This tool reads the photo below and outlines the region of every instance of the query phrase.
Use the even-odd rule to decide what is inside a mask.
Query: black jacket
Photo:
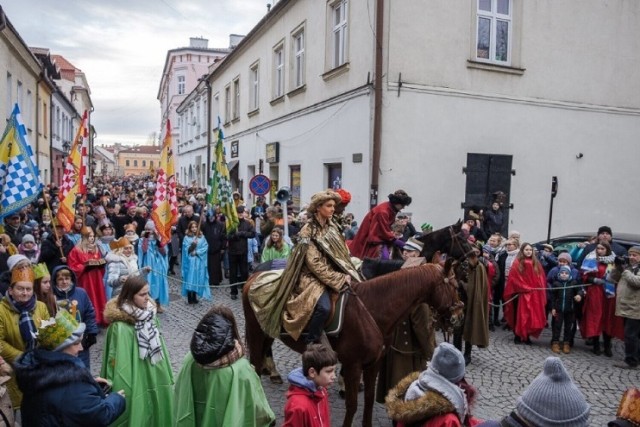
[[[227,239],[226,234],[226,228],[225,223],[221,222],[216,219],[215,221],[211,222],[207,220],[203,222],[202,227],[202,231],[205,238],[208,244],[208,249],[209,253],[219,252],[225,248]]]
[[[551,307],[559,313],[569,313],[574,312],[575,308],[574,305],[577,304],[573,298],[577,295],[585,296],[582,288],[575,286],[579,283],[574,279],[570,279],[568,282],[562,282],[556,279],[553,283],[551,292],[552,296],[552,303]]]
[[[60,250],[56,243],[55,233],[52,233],[42,242],[40,256],[38,262],[42,262],[47,264],[48,271],[52,272],[56,266],[67,264],[63,262],[62,263]],[[74,246],[73,242],[65,235],[61,236],[62,242],[62,251],[66,259]]]
[[[237,231],[227,234],[228,244],[228,248],[229,254],[235,255],[248,254],[248,246],[247,239],[256,237],[256,233],[254,227],[249,222],[244,219],[240,219]]]

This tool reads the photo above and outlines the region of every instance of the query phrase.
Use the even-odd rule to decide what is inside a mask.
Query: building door
[[[463,169],[466,174],[466,179],[465,200],[462,205],[465,215],[471,209],[482,209],[486,210],[490,209],[492,202],[497,199],[501,204],[503,210],[504,220],[502,234],[507,236],[508,230],[510,205],[510,192],[511,176],[516,174],[512,169],[512,155],[506,155],[467,153],[467,166]]]

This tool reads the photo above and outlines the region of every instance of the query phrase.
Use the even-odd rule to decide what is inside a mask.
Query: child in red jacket
[[[332,349],[321,344],[311,344],[302,355],[302,367],[294,370],[287,376],[290,386],[286,396],[287,400],[285,407],[285,417],[283,426],[300,427],[323,427],[330,426],[330,418],[327,388],[334,382],[336,375],[337,354]]]

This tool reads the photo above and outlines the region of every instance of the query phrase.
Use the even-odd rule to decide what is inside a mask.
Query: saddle
[[[334,337],[339,336],[344,324],[344,312],[348,298],[349,292],[343,292],[335,296],[336,294],[332,295],[332,308],[327,323],[324,328],[324,331],[327,336]],[[280,334],[282,337],[290,336],[283,327]],[[306,329],[301,335],[302,340],[307,334]]]

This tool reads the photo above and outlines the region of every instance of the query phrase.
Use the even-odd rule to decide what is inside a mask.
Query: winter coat
[[[209,246],[209,252],[219,252],[225,249],[226,243],[226,229],[225,223],[221,222],[216,219],[214,222],[207,221],[203,222],[202,227],[202,231],[205,238]]]
[[[23,426],[62,426],[66,427],[79,426],[109,426],[125,409],[125,398],[114,392],[106,396],[88,370],[79,359],[65,353],[37,349],[24,354],[15,364],[15,372],[18,383],[24,395],[21,411]]]
[[[114,297],[118,296],[122,287],[123,282],[119,279],[124,276],[135,276],[140,274],[138,266],[138,258],[136,254],[131,255],[128,259],[121,254],[110,252],[105,256],[106,266],[106,284],[112,289],[111,296]]]
[[[570,313],[574,312],[574,307],[575,303],[574,296],[579,295],[584,296],[583,288],[577,287],[577,281],[572,279],[565,282],[558,280],[554,281],[552,285],[552,297],[551,301],[552,303],[551,307],[558,313]]]
[[[613,267],[614,255],[609,255],[597,261],[597,271],[585,272],[582,277],[583,283],[592,285],[586,286],[586,290],[583,308],[583,315],[580,324],[580,329],[582,336],[586,338],[599,336],[603,333],[624,340],[624,319],[616,315],[616,298],[607,297],[603,285],[596,282],[600,279],[613,281],[613,278],[608,278],[609,272],[616,273]],[[590,258],[593,255],[587,254]]]
[[[5,296],[0,303],[0,355],[5,361],[13,366],[16,360],[25,351],[25,346],[19,328],[19,320],[20,314],[14,309]],[[48,320],[50,317],[48,309],[44,303],[37,301],[32,314],[32,318],[36,327],[39,328],[42,320]],[[13,376],[7,384],[7,388],[9,392],[14,409],[19,409],[22,398],[22,394],[18,387]]]
[[[196,292],[197,296],[209,300],[212,298],[209,284],[208,263],[208,244],[206,239],[201,236],[196,238],[192,236],[186,235],[183,242],[181,265],[181,271],[183,283],[182,286],[182,296],[187,296],[187,292]],[[193,243],[196,243],[195,248],[192,255],[191,248]]]
[[[391,229],[396,217],[397,212],[391,203],[388,201],[379,204],[365,215],[356,235],[349,243],[349,248],[352,256],[364,259],[365,257],[376,258],[380,258],[382,246],[392,244],[396,238]]]
[[[491,209],[484,212],[484,221],[483,225],[485,233],[489,236],[493,234],[498,233],[502,234],[503,225],[504,221],[504,215],[501,209],[495,210]]]
[[[290,385],[286,395],[287,401],[285,405],[284,423],[282,427],[323,427],[330,426],[330,415],[327,390],[323,388],[318,388],[313,381],[306,378],[302,372],[302,368],[298,368],[289,373],[288,380]]]
[[[147,237],[140,239],[137,250],[138,274],[143,274],[143,268],[149,267],[151,269],[145,276],[150,288],[150,297],[161,305],[169,305],[169,286],[167,277],[168,265],[168,245],[164,245],[158,240],[157,236]]]
[[[56,284],[56,279],[59,271],[65,269],[71,271],[65,266],[57,266],[51,273],[52,290],[56,298],[57,306],[71,312],[71,305],[73,301],[77,302],[76,309],[76,321],[85,323],[86,327],[85,332],[85,340],[83,340],[83,350],[79,353],[78,357],[84,362],[86,367],[90,370],[90,357],[89,348],[95,342],[95,338],[99,331],[96,321],[96,315],[94,307],[85,290],[77,286],[77,281],[74,273],[71,270],[72,282],[70,287],[65,291],[60,290]]]
[[[68,259],[69,268],[74,272],[77,279],[76,283],[86,291],[95,309],[96,320],[99,325],[104,325],[103,313],[106,302],[106,298],[104,282],[105,264],[97,266],[89,266],[86,262],[101,260],[103,256],[98,249],[91,253],[83,251],[80,246],[76,246],[70,253]]]
[[[42,241],[39,260],[38,262],[47,264],[48,271],[52,272],[55,267],[59,265],[67,264],[61,261],[61,252],[59,247],[57,246],[56,241],[55,233],[51,233],[47,238]],[[69,254],[74,247],[73,243],[66,234],[61,236],[62,246],[62,252],[67,260],[69,255]]]
[[[228,251],[230,255],[246,255],[248,251],[248,246],[247,239],[256,237],[256,233],[254,228],[251,223],[243,219],[240,219],[237,230],[228,234],[227,236],[228,242]]]
[[[465,320],[463,330],[463,340],[484,348],[489,345],[489,338],[488,321],[489,311],[488,307],[489,293],[489,285],[485,267],[482,263],[478,262],[475,267],[469,265],[468,284],[465,290],[466,296],[465,307]]]
[[[114,390],[124,389],[127,403],[125,412],[111,425],[118,427],[131,426],[161,427],[173,425],[173,374],[164,340],[161,335],[161,342],[163,359],[154,365],[148,360],[141,360],[139,353],[138,342],[135,326],[136,322],[134,318],[119,308],[116,299],[112,299],[107,304],[105,311],[105,318],[110,324],[107,331],[104,346],[102,367],[100,376],[112,381]]]
[[[632,319],[640,319],[640,265],[635,265],[637,266],[627,268],[622,274],[618,283],[616,293],[616,315],[620,317]]]

